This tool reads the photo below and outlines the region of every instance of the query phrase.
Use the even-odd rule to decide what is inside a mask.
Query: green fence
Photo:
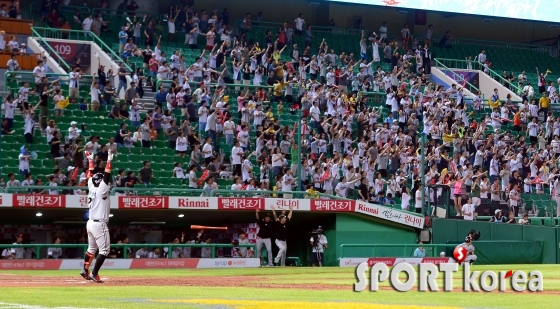
[[[488,242],[493,243],[495,247],[489,246],[482,257],[487,257],[496,256],[487,264],[506,264],[511,255],[516,256],[520,260],[534,260],[534,248],[530,248],[526,243],[541,243],[540,251],[541,259],[537,262],[551,264],[557,263],[560,252],[557,246],[558,240],[560,236],[559,229],[555,227],[538,226],[530,225],[506,224],[476,221],[472,221],[445,219],[434,218],[432,222],[433,237],[431,242],[438,243],[462,243],[469,232],[473,229],[481,234],[480,239],[474,242],[475,247],[479,246],[479,243]],[[508,251],[500,251],[510,249],[500,247],[502,243],[519,243],[519,247],[512,252]]]
[[[211,248],[211,258],[216,258],[216,248],[232,248],[241,247],[252,248],[256,255],[257,249],[255,244],[241,244],[237,245],[227,244],[110,244],[111,248],[123,248],[123,258],[128,258],[127,253],[129,248],[144,248],[148,247],[155,248],[162,248],[166,247],[169,248],[167,258],[172,259],[172,250],[177,247],[184,248],[182,247],[199,248]],[[12,245],[5,244],[7,245],[0,245],[0,250],[8,248],[31,248],[35,249],[36,257],[37,260],[41,259],[41,249],[46,248],[61,248],[65,249],[70,248],[74,248],[86,250],[89,246],[86,244],[24,244],[18,245],[10,244]]]
[[[457,245],[455,244],[424,244],[420,245],[416,244],[407,244],[340,244],[340,258],[349,257],[358,257],[351,254],[347,254],[350,250],[347,249],[352,248],[366,248],[370,253],[365,255],[368,257],[374,257],[389,256],[381,253],[385,248],[397,248],[394,250],[398,250],[402,253],[395,255],[401,257],[413,257],[413,254],[416,248],[420,246],[424,248],[426,252],[426,257],[438,257],[441,252],[452,252]],[[451,248],[451,250],[447,249]]]
[[[543,248],[544,242],[540,241],[475,241],[473,244],[475,248],[475,255],[477,255],[477,264],[540,264],[543,256]],[[414,244],[344,244],[340,245],[341,258],[348,257],[386,257],[389,255],[379,254],[384,248],[394,248],[401,251],[401,253],[393,256],[402,257],[413,257],[414,250],[420,246],[424,248],[426,253],[426,257],[438,257],[440,252],[445,252],[446,257],[452,257],[453,251],[458,244],[446,244],[424,244],[420,245]],[[367,248],[371,254],[363,256],[358,256],[347,254],[348,248]]]

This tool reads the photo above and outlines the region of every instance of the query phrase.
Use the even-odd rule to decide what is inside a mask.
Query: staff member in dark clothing
[[[279,249],[277,256],[274,260],[275,264],[280,264],[281,266],[285,266],[286,259],[287,245],[286,241],[288,234],[288,228],[292,215],[293,206],[288,207],[290,210],[287,216],[285,215],[285,211],[279,216],[276,215],[274,206],[271,206],[272,212],[276,222],[275,228],[276,232],[276,238],[275,242]]]
[[[265,218],[261,220],[259,216],[259,209],[256,209],[256,215],[257,223],[259,227],[259,231],[257,235],[257,256],[261,261],[262,266],[262,247],[266,245],[268,260],[268,266],[274,266],[272,259],[272,253],[271,240],[274,230],[274,223],[271,219],[271,214],[266,214]]]

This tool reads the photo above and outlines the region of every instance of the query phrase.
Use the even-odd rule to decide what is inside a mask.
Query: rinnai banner
[[[361,202],[362,201],[356,201],[356,205],[355,212],[361,213],[383,219],[391,221],[405,225],[412,226],[418,228],[424,228],[424,218],[419,216],[414,215],[403,211],[379,205]]]
[[[420,264],[431,264],[452,263],[456,261],[452,258],[443,257],[431,258],[400,258],[389,257],[385,258],[343,258],[339,259],[339,267],[357,267],[360,263],[367,262],[369,266],[374,265],[378,263],[383,263],[389,266],[393,266],[397,264],[405,262],[413,266],[417,266]]]
[[[260,260],[257,258],[249,258],[245,259],[237,258],[220,258],[212,259],[190,258],[184,259],[106,259],[103,265],[103,269],[159,269],[182,268],[255,268],[260,266]],[[50,259],[44,260],[4,260],[0,261],[0,270],[79,270],[83,268],[83,260],[79,259],[62,259],[58,260]]]
[[[155,210],[170,209],[195,210],[269,210],[273,206],[279,210],[287,210],[291,207],[296,211],[359,213],[381,219],[416,228],[424,228],[424,217],[398,209],[352,200],[301,199],[234,197],[191,197],[169,196],[110,196],[111,209],[151,209]],[[0,194],[0,207],[35,208],[58,208],[87,209],[87,195],[44,195],[22,194]]]

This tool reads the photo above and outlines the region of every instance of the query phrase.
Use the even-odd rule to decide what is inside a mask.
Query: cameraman
[[[312,247],[312,266],[315,267],[317,262],[320,267],[323,265],[324,257],[324,250],[328,248],[327,238],[323,235],[323,231],[322,226],[318,226],[317,232],[313,234],[310,240],[310,243]]]
[[[472,264],[473,262],[477,260],[477,256],[475,254],[475,249],[473,245],[472,244],[471,236],[467,236],[464,240],[465,242],[456,247],[462,247],[466,249],[467,253],[467,255],[463,263],[468,263]]]

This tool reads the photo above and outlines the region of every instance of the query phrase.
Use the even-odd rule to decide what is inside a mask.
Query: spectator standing
[[[298,36],[302,36],[303,32],[303,25],[305,24],[305,20],[303,18],[303,13],[300,13],[296,19],[294,20],[295,28],[295,35]]]
[[[139,171],[140,181],[146,186],[150,185],[151,180],[153,177],[153,171],[151,167],[150,166],[150,162],[148,161],[143,161],[143,168]]]

